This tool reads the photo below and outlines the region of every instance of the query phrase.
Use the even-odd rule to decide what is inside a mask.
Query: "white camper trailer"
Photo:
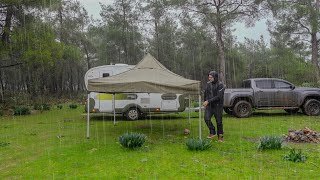
[[[175,94],[145,93],[122,93],[118,94],[115,94],[115,112],[119,114],[123,114],[127,119],[134,120],[138,119],[141,115],[149,113],[174,112],[181,112],[185,110],[186,105],[185,96],[181,94]],[[85,76],[85,84],[87,88],[89,78],[90,79],[112,76],[132,69],[135,65],[119,64],[113,65],[106,65],[93,68],[88,70]],[[91,113],[113,113],[112,98],[112,94],[101,93],[95,92],[90,92],[89,97],[89,109]]]

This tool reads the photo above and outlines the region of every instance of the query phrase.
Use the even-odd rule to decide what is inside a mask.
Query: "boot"
[[[218,137],[218,142],[224,142],[223,139],[223,134],[219,134]]]

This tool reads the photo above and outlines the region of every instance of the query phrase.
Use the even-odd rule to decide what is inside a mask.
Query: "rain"
[[[283,1],[199,0],[41,0],[0,0],[0,179],[209,179],[213,178],[228,179],[318,179],[320,175],[320,70],[319,66],[320,18],[320,0]]]

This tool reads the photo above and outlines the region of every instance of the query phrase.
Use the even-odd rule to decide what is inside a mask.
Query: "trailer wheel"
[[[140,112],[138,108],[134,107],[130,108],[126,111],[126,118],[129,120],[135,120],[139,119],[140,115]]]
[[[233,110],[233,115],[239,118],[244,118],[249,117],[252,113],[252,107],[251,103],[250,103],[247,101],[242,100],[242,101],[237,102],[234,107]]]
[[[320,101],[315,99],[311,99],[307,100],[303,106],[303,111],[306,115],[311,116],[316,116],[320,115]]]

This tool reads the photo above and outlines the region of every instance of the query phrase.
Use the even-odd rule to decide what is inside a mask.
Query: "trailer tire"
[[[126,112],[125,115],[128,120],[136,120],[140,118],[140,111],[139,109],[135,107],[133,107],[129,108]]]
[[[238,101],[235,105],[233,109],[233,115],[239,118],[244,118],[249,117],[252,113],[252,107],[251,103],[247,102],[249,101],[242,100],[240,101]]]

